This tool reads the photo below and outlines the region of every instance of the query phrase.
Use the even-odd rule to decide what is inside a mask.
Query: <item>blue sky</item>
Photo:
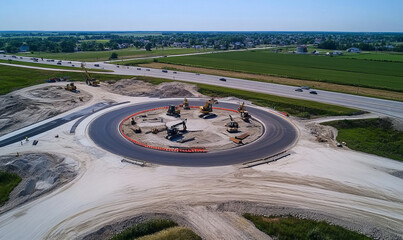
[[[187,0],[140,0],[64,0],[1,0],[0,7],[0,30],[39,30],[62,31],[336,31],[369,32],[403,32],[403,0],[248,0]]]

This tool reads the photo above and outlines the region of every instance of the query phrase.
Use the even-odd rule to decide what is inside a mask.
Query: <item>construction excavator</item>
[[[190,109],[189,103],[186,97],[184,100],[183,107],[183,109],[188,110]]]
[[[218,104],[218,101],[213,98],[212,98],[206,102],[204,106],[200,106],[200,113],[202,113],[198,116],[201,118],[205,118],[203,119],[213,116],[215,116],[216,115],[212,113],[213,111],[213,104]]]
[[[70,83],[66,85],[65,90],[70,91],[76,93],[80,92],[78,91],[76,85],[75,87],[74,83]]]
[[[167,139],[171,140],[180,136],[182,136],[183,133],[187,131],[187,128],[186,123],[187,119],[186,119],[181,122],[173,125],[168,128],[167,129],[167,134],[166,139]],[[182,129],[180,130],[179,131],[179,126],[182,125]]]
[[[251,116],[250,115],[246,109],[244,103],[244,102],[238,107],[238,111],[241,115],[242,120],[246,122],[249,122]]]
[[[227,132],[231,133],[235,133],[239,131],[238,130],[239,126],[237,122],[235,122],[231,115],[229,115],[230,119],[230,122],[225,125],[227,128]]]
[[[95,86],[93,87],[99,86],[100,82],[100,81],[93,78],[92,77],[85,67],[84,63],[81,63],[81,68],[84,70],[86,78],[87,78],[86,80],[86,84],[90,86]]]
[[[179,117],[180,117],[180,109],[177,107],[173,105],[169,105],[168,108],[166,115],[170,116]]]

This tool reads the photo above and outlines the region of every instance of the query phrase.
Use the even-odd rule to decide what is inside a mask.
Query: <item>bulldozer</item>
[[[65,90],[77,93],[78,92],[80,92],[76,89],[78,88],[73,84],[75,83],[70,83],[66,85]]]
[[[241,117],[243,121],[248,122],[250,121],[250,117],[251,117],[249,113],[247,112],[245,107],[244,102],[238,107],[238,111],[241,115]]]
[[[184,100],[183,107],[183,109],[188,110],[190,109],[189,103],[186,97]]]
[[[86,84],[90,86],[95,86],[93,87],[99,86],[100,82],[100,81],[93,78],[92,77],[85,67],[84,63],[81,63],[81,68],[84,70],[86,78]]]
[[[235,133],[239,131],[238,130],[239,126],[237,122],[235,122],[231,115],[229,115],[230,119],[230,122],[224,125],[227,127],[227,132],[231,133]]]
[[[170,116],[179,117],[180,117],[180,109],[177,107],[173,105],[169,105],[166,115]]]
[[[173,125],[168,128],[167,129],[167,134],[166,139],[172,140],[173,139],[182,136],[183,133],[187,131],[187,128],[186,123],[187,119],[186,119],[181,122]],[[178,127],[181,125],[182,125],[182,129],[180,131]]]
[[[216,100],[213,98],[206,102],[204,106],[200,106],[200,113],[202,113],[198,116],[201,118],[205,118],[203,119],[214,116],[216,115],[212,113],[213,111],[213,104],[218,104],[217,100]]]

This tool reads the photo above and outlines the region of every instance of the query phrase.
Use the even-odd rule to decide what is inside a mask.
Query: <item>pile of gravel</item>
[[[7,211],[13,208],[36,198],[43,194],[52,190],[70,181],[75,178],[77,174],[76,169],[76,164],[73,160],[64,158],[49,154],[31,153],[33,154],[29,154],[18,156],[7,155],[5,156],[0,156],[0,170],[3,171],[15,173],[19,175],[22,179],[18,186],[10,193],[10,199],[0,209],[0,213]]]

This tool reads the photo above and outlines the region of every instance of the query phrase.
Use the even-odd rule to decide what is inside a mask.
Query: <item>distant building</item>
[[[302,45],[298,47],[297,46],[297,50],[296,53],[299,54],[306,54],[308,51],[306,45]]]
[[[29,46],[21,46],[20,48],[20,52],[28,52],[29,50]]]
[[[346,50],[347,52],[356,53],[360,53],[361,52],[360,49],[353,47],[351,48],[350,48]]]

